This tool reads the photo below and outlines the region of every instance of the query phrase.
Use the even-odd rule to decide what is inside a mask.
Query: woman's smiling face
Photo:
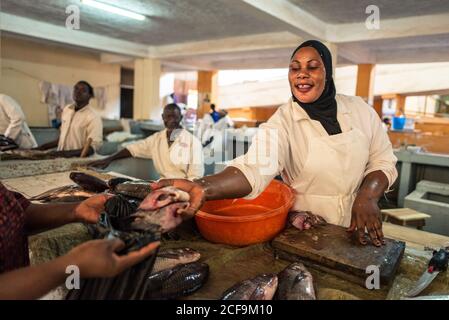
[[[325,87],[326,71],[322,60],[318,52],[312,47],[304,47],[297,51],[291,60],[289,68],[289,81],[292,93],[300,102],[307,103],[311,103],[317,100],[321,95]]]

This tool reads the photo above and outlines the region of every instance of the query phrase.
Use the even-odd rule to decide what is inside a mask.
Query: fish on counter
[[[103,192],[109,189],[109,187],[107,183],[103,180],[92,175],[87,174],[82,172],[71,172],[69,178],[85,190],[88,191],[99,193]]]
[[[291,264],[278,274],[278,280],[279,282],[276,297],[277,300],[316,300],[315,290],[314,289],[313,278],[311,274],[305,267],[302,263],[295,262]]]
[[[92,196],[96,194],[95,192],[87,191],[83,189],[77,185],[69,185],[67,186],[57,187],[35,196],[30,198],[29,200],[34,201],[38,201],[46,203],[49,202],[78,202],[83,201]]]
[[[145,288],[145,299],[153,300],[176,299],[190,294],[196,291],[202,287],[208,279],[209,271],[209,266],[204,263],[192,262],[194,263],[180,264],[172,268],[153,273],[146,279]]]
[[[146,198],[152,191],[151,182],[145,181],[130,181],[116,180],[119,179],[124,179],[122,178],[114,178],[109,181],[109,186],[111,191],[117,194],[125,195],[126,196],[135,198],[142,199]]]
[[[278,277],[274,274],[261,274],[251,279],[245,280],[238,283],[228,289],[223,293],[222,300],[272,300],[277,288],[278,284]]]
[[[318,215],[316,215],[309,211],[291,211],[293,212],[289,212],[288,220],[290,224],[299,230],[306,230],[316,226],[326,225],[327,221],[322,217]]]
[[[178,248],[174,249],[167,249],[159,251],[159,252],[153,267],[152,274],[164,270],[173,268],[178,265],[182,264],[186,264],[198,261],[201,256],[199,252],[194,250],[190,248]]]

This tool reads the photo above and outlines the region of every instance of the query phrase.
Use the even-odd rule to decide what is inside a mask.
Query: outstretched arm
[[[124,149],[106,158],[89,163],[88,166],[96,167],[101,168],[103,169],[107,167],[114,161],[120,159],[132,157],[132,156],[128,149]]]

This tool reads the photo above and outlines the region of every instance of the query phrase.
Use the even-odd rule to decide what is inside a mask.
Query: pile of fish
[[[16,149],[19,147],[15,142],[15,141],[7,137],[2,134],[0,134],[0,151],[6,151]]]
[[[191,293],[199,289],[208,278],[209,268],[207,264],[197,262],[200,257],[199,253],[191,249],[185,248],[183,249],[174,249],[155,253],[145,260],[112,279],[88,279],[81,282],[81,288],[70,291],[66,298],[71,300],[88,299],[100,300],[105,299],[123,299],[130,300],[153,299],[174,299]],[[190,196],[186,193],[171,186],[153,191],[142,200],[118,194],[107,201],[99,222],[91,228],[94,238],[120,238],[125,244],[124,248],[117,254],[124,254],[138,250],[150,243],[160,239],[162,234],[175,228],[183,221],[178,213],[179,209],[186,208],[189,204]],[[89,186],[91,191],[105,187],[98,181]],[[75,179],[86,178],[82,175],[76,175]],[[80,181],[79,185],[83,185],[86,181]],[[142,192],[140,188],[137,192]]]
[[[273,298],[277,300],[315,300],[316,298],[313,282],[313,278],[310,272],[305,268],[303,264],[295,262],[291,264],[278,274],[263,274],[247,280],[241,281],[225,291],[222,296],[222,300],[272,300]]]
[[[128,199],[143,199],[152,192],[151,181],[135,181],[125,178],[113,178],[107,181],[82,172],[72,172],[69,177],[76,184],[55,188],[33,197],[29,200],[44,202],[77,202],[82,201],[96,194],[106,192],[121,195]]]

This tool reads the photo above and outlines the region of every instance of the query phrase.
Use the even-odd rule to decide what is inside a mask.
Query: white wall
[[[1,55],[0,92],[11,96],[22,105],[29,126],[48,126],[48,113],[46,105],[40,102],[39,81],[44,80],[54,83],[72,86],[79,80],[86,80],[94,87],[103,86],[107,87],[107,104],[104,110],[97,110],[104,118],[119,119],[120,109],[120,65],[102,64],[98,54],[82,52],[77,50],[59,46],[38,43],[33,41],[1,36]],[[96,109],[96,101],[92,99],[92,104]]]

